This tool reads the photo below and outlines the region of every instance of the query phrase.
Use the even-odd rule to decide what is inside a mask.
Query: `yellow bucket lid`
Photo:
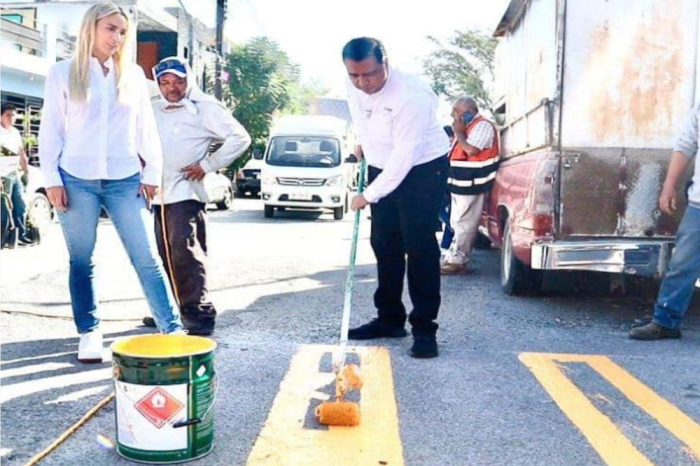
[[[166,335],[154,334],[118,339],[111,346],[112,352],[124,356],[143,358],[152,358],[185,357],[204,354],[214,351],[217,347],[217,343],[210,339],[202,337],[185,335]]]

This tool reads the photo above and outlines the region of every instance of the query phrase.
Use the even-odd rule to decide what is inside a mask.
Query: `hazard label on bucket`
[[[167,423],[179,412],[184,408],[184,405],[161,388],[157,387],[148,393],[148,394],[135,404],[135,408],[158,429]]]
[[[148,451],[169,451],[186,449],[188,445],[188,428],[174,428],[173,424],[187,420],[189,410],[188,391],[188,384],[181,384],[158,386],[132,384],[120,381],[115,381],[116,394],[117,440],[121,446]]]

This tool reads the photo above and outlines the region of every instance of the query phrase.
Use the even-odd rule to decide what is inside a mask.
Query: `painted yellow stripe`
[[[548,355],[528,353],[522,353],[519,358],[533,373],[558,406],[582,433],[605,462],[610,466],[654,466],[642,453],[638,451],[630,441],[616,426],[611,420],[597,409],[577,386],[566,377],[557,363],[556,355]]]
[[[352,350],[359,355],[364,381],[361,397],[362,422],[359,427],[332,427],[328,430],[304,429],[304,422],[311,400],[328,398],[316,390],[333,381],[333,373],[318,373],[319,363],[323,355],[332,351],[333,347],[319,346],[302,346],[292,361],[290,368],[282,383],[265,425],[247,461],[247,466],[350,466],[379,465],[400,466],[404,465],[390,359],[388,351],[382,348],[359,347]]]
[[[588,364],[605,378],[630,400],[655,419],[666,429],[687,446],[694,456],[700,463],[700,426],[675,406],[660,396],[629,373],[606,357],[599,356],[589,359]]]

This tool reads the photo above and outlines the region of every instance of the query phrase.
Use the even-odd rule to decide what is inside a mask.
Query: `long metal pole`
[[[215,70],[215,95],[217,99],[221,100],[223,95],[222,88],[222,67],[223,45],[224,27],[227,14],[227,0],[217,0],[216,38],[216,49]]]

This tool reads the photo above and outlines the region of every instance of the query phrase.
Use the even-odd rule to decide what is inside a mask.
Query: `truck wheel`
[[[535,294],[540,290],[542,281],[542,271],[534,270],[524,264],[515,256],[512,243],[510,222],[506,221],[501,252],[501,285],[504,292],[509,295],[514,296],[519,296]]]
[[[264,208],[264,217],[267,218],[273,218],[274,216],[274,208],[273,206],[265,205]]]
[[[343,206],[339,207],[333,208],[333,213],[335,221],[336,220],[342,220],[344,216],[344,210],[345,210]]]

